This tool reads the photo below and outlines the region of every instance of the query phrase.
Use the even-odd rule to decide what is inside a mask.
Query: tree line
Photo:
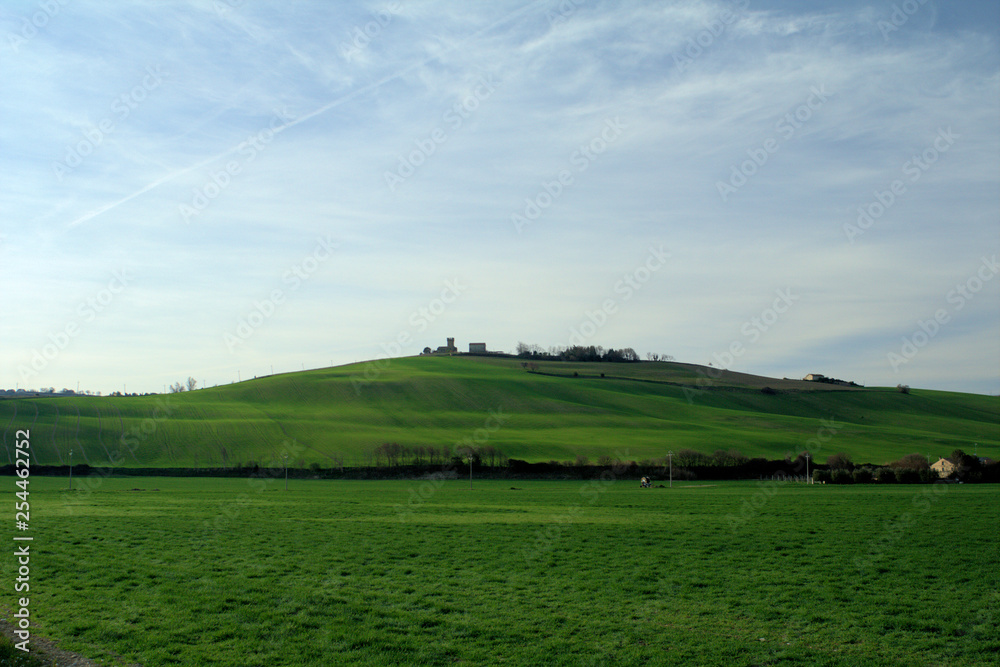
[[[966,454],[962,449],[955,449],[949,458],[956,469],[943,478],[931,466],[926,457],[918,453],[910,454],[883,466],[855,465],[848,454],[842,453],[834,454],[828,458],[826,469],[816,469],[813,474],[813,482],[837,484],[854,484],[931,483],[946,480],[970,483],[1000,483],[1000,462],[982,462],[978,457]]]
[[[591,346],[575,345],[568,347],[551,347],[546,350],[537,345],[518,342],[515,357],[534,360],[553,361],[629,363],[642,361],[639,355],[631,346],[618,349],[610,348],[606,349],[602,346]],[[674,361],[673,356],[657,353],[647,353],[647,361]]]
[[[463,464],[471,458],[473,465],[483,465],[491,467],[504,467],[508,465],[509,458],[499,448],[488,444],[477,447],[470,445],[464,445],[456,448],[428,446],[408,446],[393,442],[380,444],[371,450],[368,459],[376,467],[385,467],[394,468],[406,466],[437,466],[457,464]]]

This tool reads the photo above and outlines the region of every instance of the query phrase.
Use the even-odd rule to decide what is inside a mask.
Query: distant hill
[[[958,447],[1000,460],[1000,398],[916,389],[905,395],[892,388],[855,388],[749,375],[682,363],[650,362],[616,364],[543,362],[527,369],[521,359],[463,356],[430,356],[393,359],[261,378],[227,386],[161,396],[20,398],[0,400],[0,424],[7,461],[13,461],[14,431],[29,428],[35,463],[67,464],[71,448],[74,462],[103,467],[113,460],[123,434],[131,447],[119,465],[131,467],[215,467],[279,461],[283,442],[294,439],[305,449],[294,465],[365,465],[375,447],[385,442],[450,449],[458,440],[475,439],[501,449],[508,457],[531,461],[570,460],[581,454],[595,461],[602,454],[636,460],[653,459],[684,448],[706,452],[734,448],[751,457],[781,458],[810,448],[818,462],[835,452],[848,452],[856,461],[882,463],[913,452],[945,457]]]

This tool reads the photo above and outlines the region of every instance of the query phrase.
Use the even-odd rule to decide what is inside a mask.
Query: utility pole
[[[811,479],[809,476],[809,464],[810,454],[807,450],[805,453],[806,467],[806,480],[807,484],[812,484]]]
[[[670,470],[669,475],[669,487],[672,488],[672,458],[673,454],[672,450],[668,452],[669,466]]]
[[[69,453],[70,466],[69,469],[69,488],[72,492],[72,473],[73,463],[72,465],[73,450],[71,449]]]
[[[285,490],[287,493],[288,487],[288,478],[287,465],[287,461],[288,453],[283,454],[285,478]]]

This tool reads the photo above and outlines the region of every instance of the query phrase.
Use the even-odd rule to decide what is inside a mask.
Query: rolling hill
[[[161,396],[20,398],[0,400],[0,425],[6,458],[13,462],[15,430],[30,429],[34,463],[50,465],[73,463],[135,467],[222,467],[252,462],[279,465],[283,443],[293,439],[303,447],[295,465],[366,465],[380,443],[449,448],[468,438],[493,445],[510,457],[531,461],[570,460],[581,454],[593,460],[604,454],[636,460],[657,458],[686,447],[705,452],[734,448],[751,457],[780,458],[809,448],[818,462],[836,452],[847,452],[858,462],[883,463],[913,452],[945,457],[957,448],[1000,459],[1000,398],[924,390],[903,394],[891,388],[855,388],[759,377],[686,364],[651,362],[630,364],[541,362],[532,371],[515,358],[428,356],[402,358],[265,377],[231,385]]]

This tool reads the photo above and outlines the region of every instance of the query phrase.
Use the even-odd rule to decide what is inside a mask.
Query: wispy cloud
[[[892,6],[860,1],[840,5],[768,3],[503,2],[456,12],[445,2],[299,3],[292,9],[238,3],[220,12],[211,1],[109,7],[82,0],[67,4],[31,40],[3,49],[0,152],[3,276],[21,287],[0,296],[2,311],[19,315],[0,324],[0,384],[67,385],[90,377],[95,388],[114,388],[124,373],[131,388],[160,389],[184,366],[210,384],[250,373],[370,358],[447,279],[463,278],[470,291],[419,334],[430,345],[449,335],[510,349],[520,340],[557,345],[653,244],[671,249],[671,261],[602,330],[600,344],[668,353],[706,363],[774,300],[774,290],[792,288],[802,299],[734,362],[736,369],[775,374],[818,372],[885,385],[900,381],[885,355],[941,304],[951,285],[997,251],[1000,60],[996,26],[969,8],[928,3],[886,37]],[[905,370],[907,384],[1000,392],[997,365],[956,363],[962,356],[998,359],[997,281],[989,281]],[[17,368],[69,319],[89,288],[122,266],[136,271],[136,284],[42,373],[21,381]],[[322,234],[337,237],[342,247],[234,357],[219,360],[222,335],[283,280]],[[509,221],[564,171],[573,180],[522,234]],[[852,243],[843,229],[897,180],[906,190]],[[926,168],[908,169],[948,127],[959,137]],[[160,86],[132,96],[150,66],[164,72]],[[595,141],[609,118],[627,127],[614,142]],[[0,34],[17,33],[21,16],[14,10],[0,21]],[[61,176],[54,167],[73,152],[88,154]],[[412,172],[397,189],[386,185],[403,161]],[[187,219],[178,211],[201,195],[207,204]],[[98,141],[86,139],[109,118],[115,126]],[[252,151],[246,142],[264,131],[268,140]],[[29,279],[41,272],[62,276],[59,281]],[[490,94],[475,93],[486,76]],[[124,94],[128,115],[115,111]],[[720,182],[736,190],[722,198]]]

